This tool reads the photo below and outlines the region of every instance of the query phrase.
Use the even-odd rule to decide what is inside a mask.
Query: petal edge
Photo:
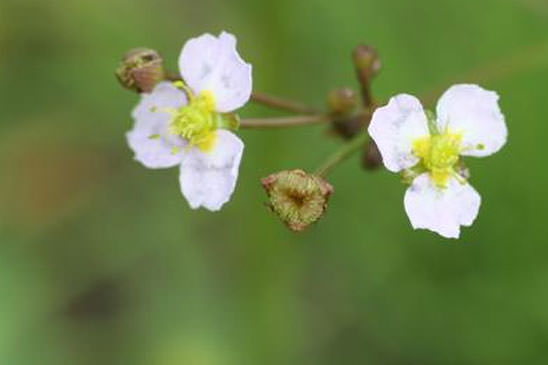
[[[406,94],[401,94],[391,98],[387,105],[379,108],[374,113],[370,124],[368,128],[368,132],[378,146],[382,156],[385,167],[392,172],[398,172],[415,165],[419,160],[412,152],[412,144],[415,139],[429,135],[426,115],[419,100],[413,96]]]
[[[217,37],[207,34],[188,40],[182,49],[179,59],[179,68],[182,76],[192,90],[196,93],[206,90],[212,92],[215,98],[217,111],[223,113],[231,112],[243,106],[250,99],[252,88],[252,66],[243,60],[236,49],[237,42],[235,36],[227,32],[223,32]]]
[[[486,90],[477,85],[469,84],[459,84],[451,87],[442,95],[437,104],[438,127],[443,130],[448,129],[452,132],[462,133],[463,139],[463,148],[462,155],[478,157],[486,157],[499,151],[506,142],[508,133],[504,115],[502,113],[498,102],[499,96],[496,92]]]
[[[221,209],[223,205],[229,201],[231,196],[235,189],[240,164],[244,147],[243,143],[237,136],[230,132],[223,130],[217,130],[217,144],[211,152],[205,153],[195,147],[186,153],[181,164],[179,180],[181,191],[192,209],[196,209],[203,207],[211,211],[217,211]]]
[[[467,183],[462,184],[452,177],[445,189],[441,190],[431,183],[429,175],[425,173],[416,178],[406,192],[404,199],[404,204],[405,210],[414,229],[427,229],[437,233],[446,238],[459,238],[460,234],[460,226],[471,226],[478,214],[481,201],[481,197],[473,187]]]
[[[145,93],[141,94],[141,99],[131,114],[135,121],[133,128],[125,134],[129,146],[135,154],[134,158],[147,168],[156,169],[173,167],[179,164],[182,159],[181,153],[173,153],[174,149],[181,149],[186,145],[185,141],[178,137],[170,134],[168,130],[170,115],[159,110],[153,111],[153,109],[170,108],[178,108],[186,103],[186,97],[184,93],[176,88],[170,82],[162,82],[157,85],[151,93]]]

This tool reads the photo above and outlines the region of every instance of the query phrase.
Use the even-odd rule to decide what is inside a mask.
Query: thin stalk
[[[341,148],[328,157],[322,165],[316,170],[315,174],[323,178],[327,177],[332,170],[347,159],[355,152],[361,149],[367,141],[368,137],[367,133],[363,132],[358,135],[348,142],[344,144]]]
[[[360,78],[361,82],[361,93],[363,105],[368,108],[373,108],[375,107],[375,103],[372,94],[370,80],[365,78],[365,76],[362,77],[364,78]]]
[[[272,108],[287,111],[298,114],[317,114],[321,112],[315,108],[302,103],[275,96],[270,95],[260,92],[253,92],[251,96],[251,101],[255,103],[260,104]]]
[[[279,128],[309,125],[320,124],[324,123],[329,122],[331,118],[327,115],[323,114],[317,114],[317,115],[271,118],[256,118],[242,119],[240,123],[240,128],[245,129]]]

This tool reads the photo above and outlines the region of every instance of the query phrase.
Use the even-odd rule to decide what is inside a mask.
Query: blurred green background
[[[183,365],[306,364],[546,364],[548,357],[548,184],[546,138],[548,131],[548,3],[544,0],[309,0],[215,0],[185,1],[159,0],[0,0],[0,272],[0,364],[16,365],[105,364]],[[431,106],[444,89],[456,82],[475,82],[500,93],[510,132],[509,144],[494,157],[471,161],[472,183],[481,193],[484,202],[474,228],[465,229],[459,241],[448,241],[426,231],[412,231],[401,205],[405,188],[392,173],[361,171],[357,155],[329,176],[336,190],[325,219],[304,234],[292,234],[266,210],[259,178],[286,168],[313,169],[342,142],[327,136],[323,127],[241,132],[246,145],[239,183],[232,201],[218,214],[190,210],[179,192],[176,170],[149,171],[133,161],[123,135],[131,126],[129,114],[138,97],[121,89],[112,74],[123,52],[135,46],[159,48],[172,69],[185,40],[203,33],[228,30],[238,35],[240,53],[254,65],[254,88],[321,106],[327,92],[335,86],[356,86],[350,59],[351,48],[363,42],[379,48],[384,68],[373,88],[380,101],[402,91],[423,96]],[[244,116],[279,115],[251,105],[242,112]]]

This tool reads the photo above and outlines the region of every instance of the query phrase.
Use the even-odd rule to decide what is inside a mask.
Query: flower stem
[[[321,112],[313,107],[294,101],[275,96],[274,96],[259,92],[253,92],[251,96],[251,101],[255,103],[260,104],[272,108],[287,111],[298,114],[317,114]]]
[[[315,174],[320,177],[324,178],[336,167],[343,162],[355,152],[361,149],[367,141],[369,136],[364,132],[359,134],[351,140],[343,145],[340,149],[335,152],[325,160],[325,162],[316,170]]]
[[[368,77],[364,75],[364,72],[359,72],[358,70],[358,79],[360,83],[361,87],[361,93],[363,105],[368,108],[374,109],[375,105],[375,103],[372,95],[371,86],[371,81]]]
[[[330,116],[325,114],[319,114],[315,115],[299,116],[290,117],[268,118],[256,118],[242,119],[240,123],[240,128],[245,129],[276,128],[281,128],[286,127],[310,125],[319,124],[325,123],[330,121]]]

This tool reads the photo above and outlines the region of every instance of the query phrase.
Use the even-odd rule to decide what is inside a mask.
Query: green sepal
[[[223,114],[217,114],[217,124],[218,128],[226,129],[234,131],[238,131],[240,124],[240,118],[237,114],[233,113],[225,113]]]

